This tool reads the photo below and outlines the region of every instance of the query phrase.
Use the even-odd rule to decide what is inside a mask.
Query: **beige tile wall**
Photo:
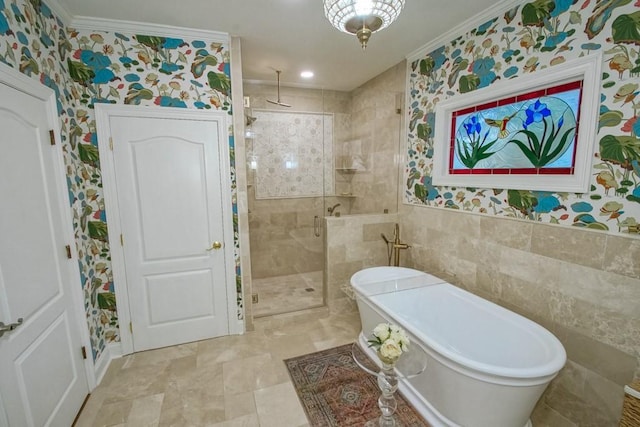
[[[253,172],[247,168],[247,182],[248,218],[250,234],[251,260],[252,277],[261,278],[323,270],[323,251],[322,232],[320,237],[314,237],[314,217],[318,216],[320,220],[327,214],[326,207],[341,203],[338,210],[343,214],[349,214],[350,203],[329,196],[325,202],[322,198],[302,198],[263,200],[256,199],[253,184]],[[281,87],[281,101],[290,104],[291,108],[277,106],[266,102],[267,99],[275,99],[277,86],[252,83],[244,83],[244,96],[249,96],[252,109],[261,109],[298,112],[325,112],[334,114],[334,152],[346,140],[350,138],[351,127],[350,116],[351,98],[348,93],[299,88]],[[247,152],[251,149],[252,140],[247,139]]]
[[[265,100],[275,98],[276,86],[246,82],[243,87],[244,95],[249,97],[252,109],[264,109],[284,111],[326,112],[334,114],[334,145],[333,150],[337,167],[342,166],[346,156],[350,153],[354,139],[359,140],[358,147],[363,153],[366,170],[354,174],[337,172],[335,176],[337,197],[288,199],[272,200],[256,200],[255,195],[252,171],[246,167],[248,217],[251,253],[250,257],[252,278],[260,278],[302,272],[316,271],[322,268],[322,240],[313,238],[313,217],[327,215],[326,208],[340,203],[337,210],[342,216],[357,213],[368,213],[397,212],[398,160],[397,155],[401,129],[401,115],[396,110],[402,106],[405,71],[405,66],[402,62],[351,93],[285,87],[281,87],[281,100],[293,106],[289,109],[271,104]],[[244,152],[250,151],[251,139],[246,139]],[[339,197],[343,194],[351,194],[356,197]]]
[[[439,275],[457,285],[526,316],[548,328],[561,340],[568,353],[568,363],[542,397],[533,417],[535,426],[615,426],[621,414],[623,387],[640,373],[640,240],[578,229],[499,218],[443,209],[401,205],[399,215],[361,215],[326,219],[325,269],[327,300],[331,306],[343,305],[352,308],[341,289],[356,271],[369,266],[387,264],[386,247],[379,236],[380,232],[392,234],[394,222],[400,222],[403,239],[413,248],[402,256],[402,264]],[[396,160],[404,153],[392,144],[395,123],[387,107],[395,104],[394,91],[404,88],[404,64],[400,64],[353,92],[352,99],[336,96],[333,102],[352,112],[353,133],[350,137],[364,140],[371,172],[354,174],[350,188],[360,197],[352,201],[351,212],[376,212],[387,206],[395,206],[395,201],[382,201],[387,196],[398,197],[387,185],[395,186],[402,193],[402,183],[397,180],[399,166]],[[293,90],[282,98],[290,103],[297,92]]]
[[[253,186],[249,190],[249,218],[251,253],[252,278],[262,278],[308,272],[319,271],[323,268],[323,246],[322,237],[314,236],[314,216],[323,217],[323,199],[318,197],[289,199],[265,200],[255,200]]]
[[[638,310],[640,306],[640,278],[624,261],[640,255],[638,240],[605,235],[601,233],[458,212],[441,209],[415,207],[403,205],[399,215],[357,215],[340,218],[326,218],[326,260],[327,298],[329,306],[340,306],[344,309],[355,309],[342,290],[348,283],[352,274],[367,267],[387,264],[387,252],[379,233],[392,234],[396,220],[401,224],[402,240],[413,247],[402,255],[400,264],[433,273],[461,287],[536,321],[554,333],[564,345],[568,356],[567,364],[542,397],[532,417],[535,426],[563,427],[568,426],[616,426],[621,413],[624,385],[640,374],[640,322]],[[616,255],[620,246],[633,247],[632,254]],[[627,265],[626,270],[611,265]]]
[[[344,144],[357,140],[363,156],[366,169],[347,177],[355,198],[350,201],[350,216],[338,218],[326,218],[325,259],[326,300],[330,307],[344,304],[344,308],[355,309],[355,305],[344,302],[349,300],[342,288],[348,286],[350,277],[356,272],[365,267],[388,265],[388,256],[385,243],[380,236],[381,232],[392,237],[397,217],[398,202],[399,152],[403,122],[402,115],[396,111],[399,107],[402,111],[406,65],[403,61],[351,92],[351,139]],[[349,147],[342,147],[342,152],[349,152]],[[390,213],[384,214],[385,209]]]
[[[445,278],[452,283],[517,312],[543,325],[559,338],[567,351],[568,363],[543,395],[533,417],[535,426],[570,426],[593,427],[616,426],[621,413],[624,385],[640,374],[640,273],[637,261],[640,257],[640,240],[579,229],[485,216],[437,208],[401,206],[400,221],[404,238],[412,247],[405,264]]]
[[[397,198],[399,169],[398,150],[402,126],[402,115],[397,109],[402,110],[406,72],[405,63],[401,62],[352,92],[352,139],[360,141],[367,171],[355,173],[351,182],[352,191],[356,198],[353,202],[351,213],[360,214],[383,213],[386,208],[390,212],[397,212]]]
[[[387,264],[384,244],[379,237],[380,231],[391,234],[394,221],[400,222],[402,239],[414,247],[402,256],[402,264],[427,271],[534,320],[552,331],[562,342],[568,354],[568,363],[542,397],[532,419],[537,427],[594,426],[616,426],[621,413],[624,385],[640,375],[640,238],[615,236],[604,233],[443,209],[400,205],[399,216],[367,215],[327,220],[326,271],[329,302],[342,298],[341,286],[347,283],[352,274],[363,267]],[[363,181],[378,175],[397,186],[397,191],[382,190],[402,199],[403,183],[396,180],[397,173],[404,168],[393,159],[404,157],[404,144],[396,151],[389,151],[385,138],[374,138],[378,134],[383,135],[386,131],[365,132],[378,126],[374,105],[395,90],[404,90],[404,62],[382,74],[353,92],[354,135],[371,139],[371,152],[387,153],[372,164],[374,171],[371,175],[355,174],[353,181],[357,192],[367,196],[354,202],[352,213],[375,209],[375,197],[383,197],[380,188]],[[390,120],[383,126],[390,131],[395,129]]]
[[[326,242],[325,246],[326,262],[325,260],[326,301],[330,307],[344,303],[348,296],[342,289],[349,286],[350,277],[356,272],[366,267],[388,265],[386,245],[379,234],[384,233],[389,237],[393,235],[394,226],[398,219],[397,214],[372,214],[370,215],[355,215],[338,218],[332,217],[325,218]],[[350,308],[355,309],[354,304]]]

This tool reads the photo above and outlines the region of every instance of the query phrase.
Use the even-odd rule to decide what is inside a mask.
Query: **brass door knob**
[[[215,241],[210,248],[207,249],[207,251],[217,250],[221,248],[222,248],[223,244],[221,242]]]

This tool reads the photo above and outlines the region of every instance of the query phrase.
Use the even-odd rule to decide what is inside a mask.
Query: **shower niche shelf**
[[[336,171],[340,173],[349,174],[355,174],[359,170],[355,168],[336,168]]]
[[[353,193],[352,180],[356,173],[364,171],[362,167],[335,167],[336,172],[335,191],[334,197],[345,200],[351,201],[357,197]],[[345,164],[352,166],[351,160]],[[345,162],[342,163],[344,166]]]
[[[360,171],[359,169],[353,168],[336,168],[335,170],[340,176],[343,181],[346,182],[350,183],[353,177],[356,173]]]

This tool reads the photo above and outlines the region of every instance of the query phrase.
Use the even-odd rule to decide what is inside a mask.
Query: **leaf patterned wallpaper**
[[[538,0],[525,2],[463,34],[427,54],[409,60],[408,102],[409,106],[408,153],[405,173],[405,201],[410,204],[440,207],[618,233],[626,233],[629,225],[635,225],[640,219],[640,97],[640,0]],[[589,193],[577,194],[499,189],[436,187],[432,183],[435,106],[439,101],[490,86],[495,82],[520,77],[597,51],[602,52],[603,58],[599,117],[588,118],[598,121],[598,133],[592,160],[592,181]]]
[[[231,111],[229,40],[194,40],[112,32],[77,30],[67,27],[41,0],[0,0],[0,61],[39,81],[56,91],[74,230],[79,258],[79,267],[94,359],[98,358],[109,342],[120,341],[115,295],[117,284],[113,283],[107,228],[108,212],[105,212],[95,119],[93,107],[95,103],[150,105]],[[238,318],[242,319],[242,298],[240,278],[233,140],[230,136],[232,197],[233,201]]]
[[[408,203],[449,208],[623,233],[640,215],[640,122],[638,118],[640,83],[640,0],[537,0],[522,4],[464,34],[420,58],[410,61],[409,96],[410,116],[405,198]],[[115,286],[112,279],[104,203],[93,108],[96,102],[167,106],[230,111],[229,45],[221,40],[194,40],[112,32],[69,29],[42,0],[0,0],[0,61],[41,82],[56,92],[82,284],[94,358],[98,358],[108,343],[119,340],[119,327],[115,307]],[[429,173],[432,168],[434,109],[439,100],[491,85],[494,81],[514,78],[598,50],[604,55],[600,110],[597,149],[593,157],[593,181],[588,195],[510,190],[433,187]],[[232,166],[232,192],[236,233],[236,259],[238,298],[238,317],[242,316],[235,194],[235,177]],[[233,140],[231,136],[230,143],[233,158]]]

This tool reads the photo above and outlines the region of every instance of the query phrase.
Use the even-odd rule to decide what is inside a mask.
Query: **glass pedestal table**
[[[427,363],[427,353],[419,346],[412,343],[407,352],[402,354],[395,364],[387,364],[382,362],[377,356],[376,352],[371,349],[363,349],[357,341],[352,346],[352,356],[355,363],[366,372],[377,377],[377,384],[381,391],[381,394],[378,400],[378,406],[381,412],[381,416],[377,419],[371,420],[366,423],[364,427],[394,427],[397,425],[394,416],[397,407],[397,403],[395,397],[395,393],[398,387],[398,380],[411,378],[420,374],[426,369]]]

